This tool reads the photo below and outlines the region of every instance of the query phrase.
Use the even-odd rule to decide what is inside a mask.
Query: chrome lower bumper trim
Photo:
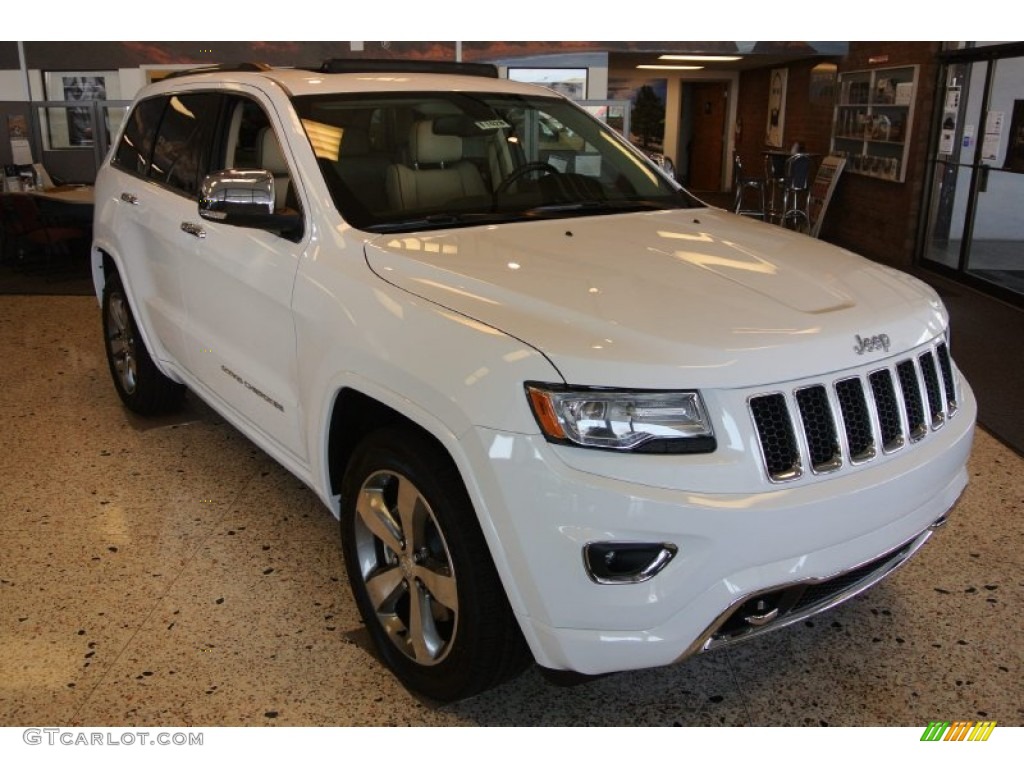
[[[681,661],[692,655],[741,643],[772,630],[779,629],[835,607],[860,594],[884,579],[909,560],[947,519],[945,514],[917,536],[898,548],[875,559],[824,578],[798,580],[746,595],[734,601],[676,661]],[[839,580],[872,565],[863,577],[818,600],[786,612],[769,621],[760,624],[745,622],[743,628],[726,634],[719,633],[721,629],[744,604],[753,599],[797,588],[807,588]]]

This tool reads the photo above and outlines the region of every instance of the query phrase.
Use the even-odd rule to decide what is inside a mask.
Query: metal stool
[[[765,217],[765,189],[764,180],[758,177],[748,177],[743,175],[742,162],[739,153],[734,153],[733,179],[735,191],[734,213],[741,215],[761,218]],[[758,208],[743,208],[745,190],[755,190],[760,198],[760,204]]]
[[[764,178],[765,194],[767,199],[764,218],[774,223],[781,223],[784,206],[785,161],[789,158],[782,152],[769,150],[764,153]]]
[[[791,219],[794,223],[794,228],[800,230],[804,229],[809,230],[810,224],[808,211],[810,192],[810,179],[811,155],[804,153],[796,153],[786,159],[783,180],[783,199],[781,225],[786,226]]]

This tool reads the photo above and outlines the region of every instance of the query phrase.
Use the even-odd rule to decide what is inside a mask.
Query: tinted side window
[[[266,133],[271,127],[270,120],[260,105],[246,97],[235,97],[229,99],[225,113],[226,121],[222,142],[223,147],[210,170],[232,169],[256,169],[262,167],[262,148],[261,143]]]
[[[158,131],[148,178],[167,184],[191,197],[198,197],[200,174],[209,156],[209,146],[210,128],[215,124],[221,99],[217,93],[187,93],[171,97]]]
[[[168,98],[162,95],[141,102],[132,110],[112,163],[130,173],[145,177],[147,173],[156,132]]]

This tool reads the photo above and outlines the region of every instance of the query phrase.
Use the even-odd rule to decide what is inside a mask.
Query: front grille
[[[943,425],[956,411],[957,398],[952,364],[944,341],[916,355],[863,374],[848,375],[831,383],[804,384],[791,390],[763,393],[750,398],[749,405],[768,477],[775,482],[787,482],[801,477],[805,466],[816,474],[836,471],[847,465],[863,464],[876,458],[879,452],[889,454],[920,440]]]

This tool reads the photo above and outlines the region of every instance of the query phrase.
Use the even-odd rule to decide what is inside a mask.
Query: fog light
[[[643,582],[651,578],[661,571],[672,559],[678,551],[676,545],[669,543],[593,542],[583,547],[583,557],[585,568],[589,577],[598,584],[631,584]]]

